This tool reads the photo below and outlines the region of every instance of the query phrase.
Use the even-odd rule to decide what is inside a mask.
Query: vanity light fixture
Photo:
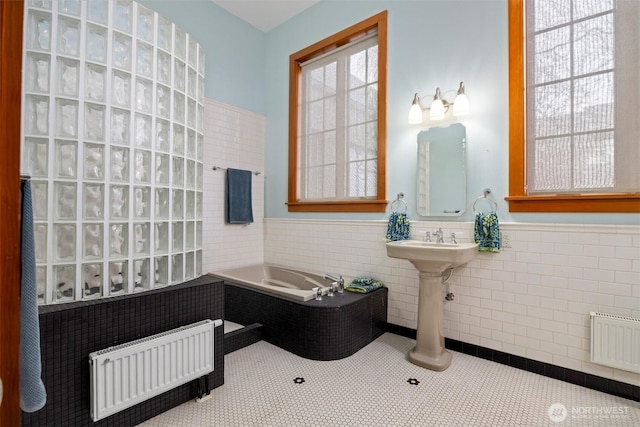
[[[443,120],[450,107],[453,106],[453,115],[457,117],[468,114],[469,110],[469,102],[467,96],[466,98],[464,83],[461,81],[454,102],[451,103],[442,98],[442,93],[439,87],[437,88],[431,104],[429,108],[429,117],[431,121]],[[416,92],[409,112],[408,121],[409,124],[417,124],[422,123],[422,113],[423,109],[420,103],[420,98]]]

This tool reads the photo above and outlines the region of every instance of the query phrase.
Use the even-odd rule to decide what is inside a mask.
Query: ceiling
[[[262,31],[267,32],[293,17],[321,0],[211,0],[216,4]]]

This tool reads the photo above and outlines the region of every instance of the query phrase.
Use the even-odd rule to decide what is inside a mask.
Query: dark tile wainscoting
[[[22,413],[22,426],[129,426],[137,424],[196,397],[196,388],[193,381],[94,423],[90,416],[89,365],[88,353],[159,333],[206,319],[224,319],[224,287],[222,282],[209,276],[203,276],[197,279],[181,284],[137,294],[64,304],[40,306],[40,316],[42,365],[42,377],[47,393],[47,402],[43,409],[34,413]],[[217,327],[215,331],[215,359],[214,372],[208,375],[210,388],[216,388],[224,384],[223,327]]]

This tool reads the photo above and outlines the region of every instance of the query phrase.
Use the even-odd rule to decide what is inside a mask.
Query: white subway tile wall
[[[203,183],[204,189],[203,212],[203,251],[203,272],[211,272],[226,268],[263,262],[264,177],[264,156],[265,120],[263,116],[214,101],[210,99],[205,99],[204,130],[204,149],[203,158],[204,166]],[[252,202],[254,222],[247,225],[229,224],[225,223],[225,190],[226,170],[212,170],[213,166],[242,169],[262,172],[258,175],[253,175],[252,188]]]
[[[497,254],[479,253],[475,260],[455,270],[449,282],[456,300],[444,303],[444,325],[446,337],[532,359],[636,385],[640,384],[640,375],[590,363],[590,339],[589,312],[594,311],[638,318],[640,314],[640,226],[624,226],[503,223],[500,230],[510,234],[511,248],[504,248]],[[324,273],[343,274],[348,280],[364,274],[382,280],[389,289],[388,322],[415,329],[417,324],[418,278],[416,269],[407,261],[387,257],[383,239],[386,229],[386,221],[298,220],[266,218],[264,233],[264,260],[268,262]],[[442,227],[447,237],[450,232],[462,233],[461,241],[471,241],[472,223],[412,221],[411,238],[420,239],[427,230]]]

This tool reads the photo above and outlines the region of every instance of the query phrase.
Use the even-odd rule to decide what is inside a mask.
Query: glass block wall
[[[202,249],[204,52],[200,45],[183,30],[153,11],[129,0],[25,0],[22,172],[30,175],[33,188],[38,289],[40,302],[45,304],[124,294],[175,284],[199,276],[202,270]]]

